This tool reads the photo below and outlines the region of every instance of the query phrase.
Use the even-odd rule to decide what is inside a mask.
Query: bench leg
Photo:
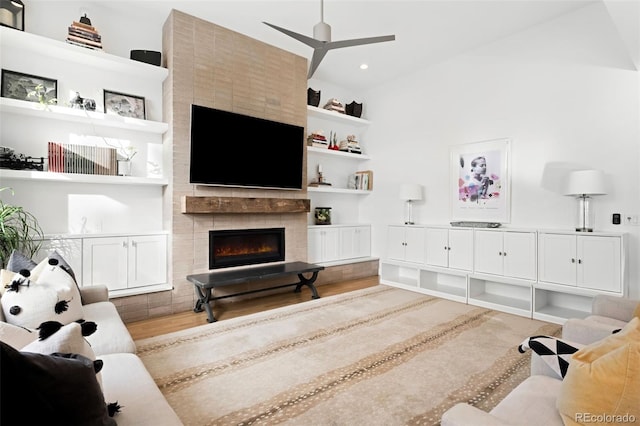
[[[203,305],[208,317],[207,321],[210,323],[215,322],[216,320],[209,302],[211,301],[211,289],[206,289],[203,291],[199,286],[194,286],[198,297],[193,311],[198,313],[202,311]]]
[[[301,291],[301,286],[306,285],[312,292],[312,299],[316,299],[320,298],[320,297],[314,284],[318,275],[318,271],[314,272],[310,278],[303,277],[303,274],[297,274],[300,281],[296,286],[294,291],[297,293]]]

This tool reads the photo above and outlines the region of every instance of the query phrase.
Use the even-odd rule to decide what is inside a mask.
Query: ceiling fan
[[[323,0],[321,0],[321,21],[314,26],[313,31],[313,38],[297,33],[275,25],[263,21],[263,23],[313,48],[314,50],[307,78],[311,78],[322,60],[329,50],[360,45],[391,41],[395,40],[395,35],[391,35],[336,41],[331,41],[331,26],[325,23],[323,18],[324,14]]]

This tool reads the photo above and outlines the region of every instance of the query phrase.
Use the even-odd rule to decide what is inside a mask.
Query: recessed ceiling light
[[[364,63],[360,65],[360,69],[364,70],[367,69],[368,69],[368,64]]]

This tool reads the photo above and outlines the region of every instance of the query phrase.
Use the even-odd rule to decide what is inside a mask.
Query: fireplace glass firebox
[[[281,261],[285,260],[285,245],[284,228],[268,228],[266,229],[241,229],[209,231],[209,269],[215,269],[236,266],[257,264]]]

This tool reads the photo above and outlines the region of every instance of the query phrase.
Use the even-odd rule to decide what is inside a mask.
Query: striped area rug
[[[263,424],[314,425],[438,425],[442,413],[457,402],[464,401],[488,411],[529,374],[530,353],[518,354],[517,347],[527,336],[559,333],[560,326],[382,285],[348,293],[317,299],[295,305],[205,325],[136,342],[139,355],[170,404],[186,425],[240,425]]]

